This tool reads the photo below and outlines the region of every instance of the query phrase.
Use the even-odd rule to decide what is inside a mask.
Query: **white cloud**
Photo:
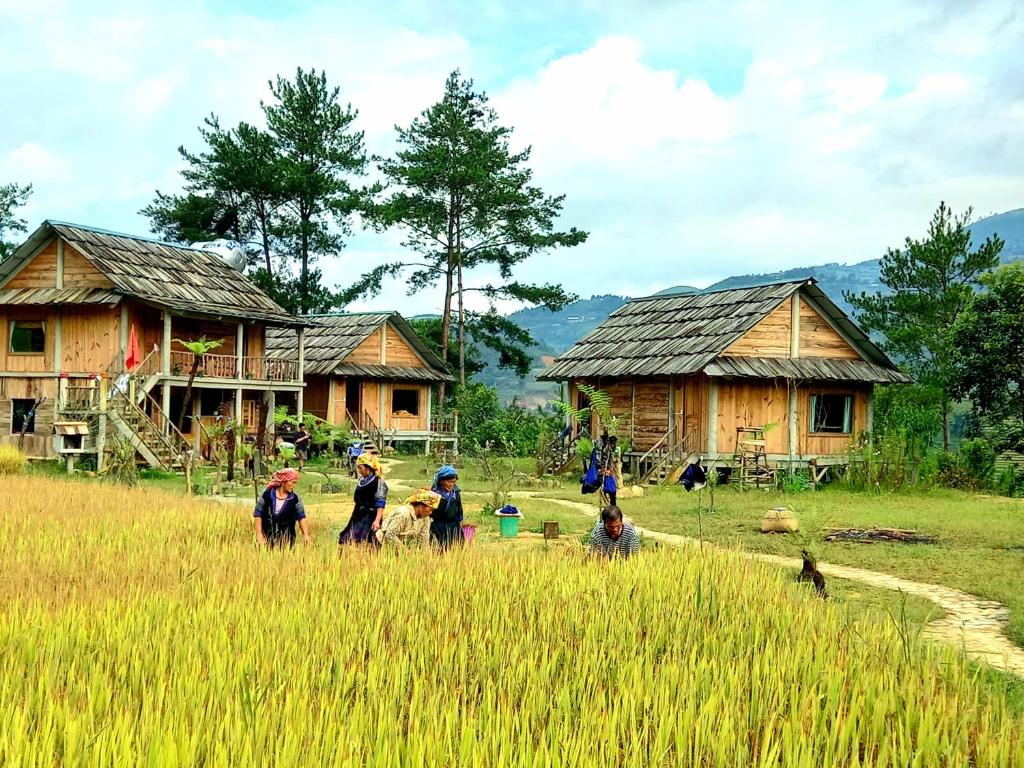
[[[36,184],[32,212],[142,233],[146,224],[137,214],[157,188],[174,191],[179,143],[196,149],[196,126],[212,111],[226,123],[260,120],[259,101],[268,97],[267,80],[301,66],[323,68],[359,111],[369,150],[383,154],[393,149],[393,124],[405,124],[440,96],[446,74],[458,66],[487,91],[518,145],[532,144],[535,179],[549,194],[567,193],[564,222],[592,232],[586,245],[531,260],[522,270],[523,279],[564,282],[577,293],[616,292],[645,293],[677,283],[705,285],[730,274],[874,257],[909,234],[919,234],[939,199],[987,213],[1024,206],[1024,149],[1018,139],[1024,104],[1019,40],[1024,39],[1024,19],[1010,0],[977,5],[883,2],[808,4],[687,2],[491,5],[485,17],[452,1],[429,15],[412,8],[307,7],[270,18],[252,11],[220,12],[208,5],[50,3],[43,14],[22,3],[0,0],[0,48],[6,52],[5,102],[19,106],[0,126],[0,178]],[[400,236],[359,234],[339,260],[322,263],[329,277],[344,285],[367,267],[401,251]],[[432,296],[408,300],[399,282],[365,306],[434,312]]]
[[[55,152],[45,147],[35,143],[29,142],[19,146],[9,153],[3,163],[4,174],[21,182],[48,182],[61,181],[66,173],[68,168],[67,162]]]

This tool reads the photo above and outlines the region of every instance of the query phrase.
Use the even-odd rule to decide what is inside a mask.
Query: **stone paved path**
[[[916,582],[887,574],[846,566],[819,563],[818,568],[824,575],[859,582],[872,586],[910,594],[932,601],[946,612],[945,616],[928,623],[924,630],[924,637],[952,644],[963,650],[969,658],[988,662],[992,667],[1024,677],[1024,650],[1012,643],[1002,632],[1009,618],[1009,609],[997,602],[985,600],[961,591],[943,586]],[[636,527],[642,535],[669,545],[682,545],[699,544],[698,539]],[[801,569],[801,559],[747,551],[743,551],[744,556],[788,568]],[[544,497],[545,501],[575,509],[588,516],[596,517],[596,507],[590,504]],[[543,496],[536,492],[518,492],[511,495],[530,496]]]

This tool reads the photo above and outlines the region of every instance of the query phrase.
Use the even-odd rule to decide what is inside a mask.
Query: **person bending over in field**
[[[447,463],[438,469],[431,489],[440,495],[440,502],[431,515],[430,533],[432,539],[443,552],[456,544],[463,544],[465,540],[462,529],[463,515],[461,492],[457,484],[458,476],[456,469]]]
[[[376,535],[377,541],[386,548],[401,549],[407,545],[423,548],[429,546],[430,534],[430,515],[437,507],[441,499],[439,494],[427,488],[422,488],[417,490],[401,505],[387,515]]]
[[[609,557],[618,555],[624,558],[628,558],[639,550],[639,538],[635,529],[631,523],[624,521],[620,510],[617,506],[609,505],[602,510],[600,519],[595,526],[590,537],[589,553]]]
[[[286,468],[277,471],[257,501],[254,512],[254,525],[258,542],[269,548],[285,545],[293,547],[296,539],[296,524],[298,524],[304,543],[310,542],[309,529],[303,502],[294,489],[299,479],[299,474],[295,469]]]
[[[356,469],[359,477],[354,494],[354,508],[349,522],[339,536],[339,545],[350,544],[370,544],[377,547],[378,543],[375,534],[381,526],[387,497],[387,486],[383,479],[383,472],[379,458],[374,454],[364,453],[356,460]]]

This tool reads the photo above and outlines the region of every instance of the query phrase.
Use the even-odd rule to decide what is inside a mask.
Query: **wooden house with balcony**
[[[0,361],[0,442],[20,443],[29,456],[96,454],[102,465],[104,442],[115,432],[132,442],[146,461],[157,467],[172,467],[181,451],[193,447],[206,425],[228,412],[250,434],[258,430],[258,413],[273,412],[276,397],[287,396],[302,407],[302,322],[289,314],[214,253],[91,228],[47,220],[0,267],[0,316],[4,337]],[[183,407],[188,378],[195,357],[179,343],[204,337],[223,343],[201,359],[193,387],[195,394],[180,431],[175,426]],[[290,354],[269,358],[266,353],[267,329],[281,330],[291,337]],[[132,333],[138,342],[139,357],[129,369],[126,365]]]
[[[432,389],[442,381],[454,381],[442,362],[422,341],[407,321],[397,312],[309,315],[310,327],[306,330],[304,350],[305,410],[333,424],[348,422],[359,436],[377,448],[398,442],[422,443],[427,454],[433,444],[457,445],[457,415],[444,415],[433,412]],[[288,359],[292,352],[287,330],[278,328],[267,332],[268,354],[273,358]]]
[[[568,382],[570,403],[584,405],[579,382],[598,387],[610,395],[612,414],[620,419],[620,431],[631,443],[627,456],[638,479],[671,478],[688,455],[696,452],[712,465],[732,464],[753,481],[766,480],[776,465],[843,463],[852,440],[872,427],[872,386],[910,381],[811,279],[748,288],[631,300],[554,361],[539,379]],[[596,436],[602,427],[595,417],[589,427]]]

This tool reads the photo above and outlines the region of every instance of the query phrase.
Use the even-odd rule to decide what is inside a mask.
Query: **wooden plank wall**
[[[363,413],[369,414],[370,418],[380,427],[380,422],[379,409],[381,393],[381,388],[379,383],[375,381],[365,381],[362,383],[361,398],[361,407],[362,413],[358,414],[356,418],[363,419]]]
[[[322,419],[329,420],[327,411],[330,380],[325,376],[318,376],[306,375],[305,380],[306,385],[303,400],[303,410],[313,414]]]
[[[258,324],[252,324],[247,327],[247,346],[246,355],[250,357],[261,357],[265,355],[265,326]],[[293,359],[297,359],[297,336],[294,341],[295,351],[295,355]]]
[[[82,373],[101,373],[119,352],[119,309],[107,306],[97,307],[73,307],[67,306],[62,309],[62,346],[63,350],[61,367],[64,371]],[[140,351],[144,356],[148,350],[144,339],[140,338]]]
[[[152,349],[154,344],[162,344],[163,336],[163,319],[160,310],[133,302],[128,302],[128,314],[129,332],[134,324],[138,340],[140,353],[144,358]],[[114,345],[119,348],[119,333],[114,333]],[[119,319],[119,310],[115,310],[115,329]],[[172,344],[172,349],[181,349],[180,345]],[[172,338],[176,338],[173,331]]]
[[[331,380],[331,385],[334,389],[334,414],[327,419],[335,424],[341,424],[347,419],[346,408],[346,378],[335,378]]]
[[[385,356],[387,365],[411,367],[426,367],[414,350],[405,340],[394,327],[389,324],[385,346],[386,350]]]
[[[385,409],[384,424],[379,425],[383,429],[394,429],[408,431],[426,431],[429,427],[427,419],[427,405],[429,398],[429,385],[410,382],[385,382],[382,388],[385,399]],[[418,393],[418,414],[413,417],[401,417],[393,414],[393,393],[394,389],[415,389]]]
[[[676,417],[677,441],[688,437],[687,450],[707,451],[708,442],[707,427],[710,387],[710,380],[705,374],[676,378],[675,409],[680,415]]]
[[[236,323],[225,323],[189,318],[173,317],[171,337],[188,341],[196,340],[205,334],[206,340],[222,340],[222,345],[215,349],[209,354],[224,355],[235,355]],[[172,351],[186,351],[180,343],[172,342]]]
[[[789,298],[760,321],[743,336],[727,348],[722,354],[730,356],[769,357],[789,357],[791,348],[792,308]]]
[[[113,282],[94,266],[72,246],[66,243],[64,247],[64,287],[82,287],[113,288]]]
[[[378,329],[373,332],[350,353],[344,361],[359,364],[364,364],[377,365],[381,364],[381,330]]]
[[[4,287],[9,288],[56,288],[57,250],[57,239],[55,238],[46,245],[28,264],[24,265],[21,269]]]
[[[669,377],[637,378],[634,385],[633,420],[633,451],[643,451],[650,449],[665,435],[669,428]]]
[[[785,382],[759,379],[737,379],[730,381],[720,381],[718,385],[718,426],[717,443],[719,453],[731,453],[735,451],[736,441],[736,428],[741,427],[763,427],[774,423],[774,427],[765,431],[766,452],[772,454],[789,454],[788,390]]]
[[[860,355],[831,327],[822,316],[804,300],[800,298],[798,335],[800,356],[846,359],[860,359]]]
[[[41,379],[1,378],[0,383],[0,445],[18,446],[18,435],[12,433],[13,400],[35,398],[44,396],[48,399],[37,409],[34,432],[25,436],[23,450],[30,457],[49,457],[53,455],[52,444],[52,428],[55,412],[55,403],[57,395],[57,379]]]
[[[798,430],[799,438],[798,443],[800,455],[840,455],[845,454],[850,444],[859,434],[867,429],[867,412],[871,385],[849,385],[820,383],[801,387],[798,391],[798,413],[799,423]],[[811,394],[835,394],[850,394],[854,396],[853,405],[852,431],[851,435],[809,435],[810,407]]]
[[[0,335],[2,342],[0,349],[0,371],[13,372],[42,372],[54,370],[53,364],[56,312],[42,307],[7,307],[0,310]],[[45,333],[44,353],[39,354],[10,353],[10,322],[13,320],[43,321]]]

